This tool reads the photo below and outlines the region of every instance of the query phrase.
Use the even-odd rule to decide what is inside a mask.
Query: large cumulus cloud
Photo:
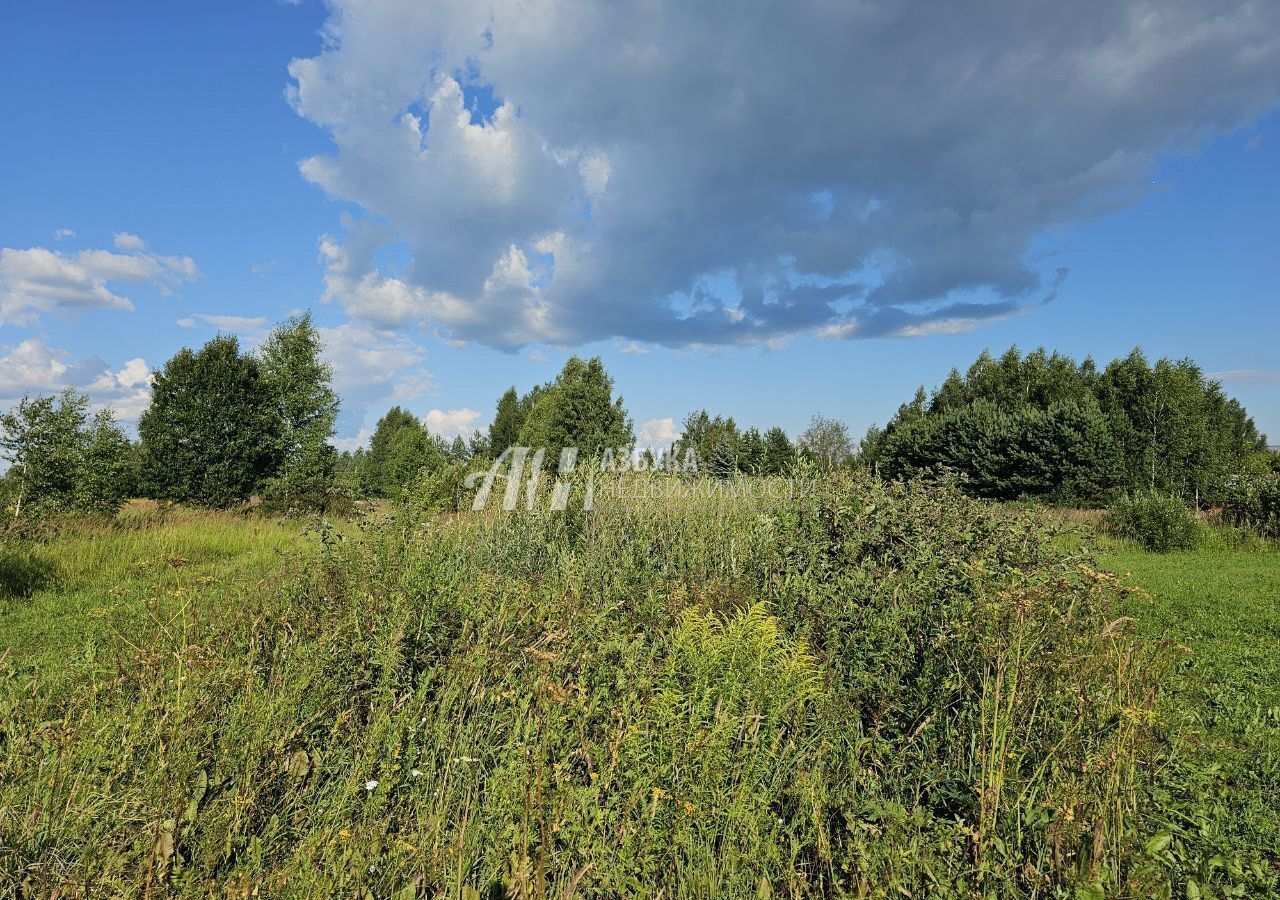
[[[1160,153],[1191,149],[1213,135],[1241,126],[1280,103],[1280,4],[1234,0],[1038,0],[952,4],[796,0],[791,3],[544,0],[331,0],[325,47],[316,57],[292,62],[290,96],[298,112],[331,132],[334,152],[302,162],[304,177],[384,224],[359,223],[346,237],[324,239],[328,292],[354,316],[382,327],[416,324],[450,337],[509,349],[534,341],[568,344],[608,337],[668,344],[762,342],[806,331],[841,337],[944,332],[1018,313],[1051,296],[1066,270],[1030,258],[1031,243],[1053,225],[1087,217],[1136,199]],[[394,272],[376,264],[381,246],[403,242],[408,259]]]

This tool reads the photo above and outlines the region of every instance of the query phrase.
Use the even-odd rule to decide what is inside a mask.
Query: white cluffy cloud
[[[56,394],[66,387],[74,387],[88,395],[93,409],[112,407],[120,420],[135,421],[149,403],[151,370],[143,358],[130,359],[118,371],[96,356],[70,363],[68,351],[50,347],[41,339],[31,338],[11,347],[0,346],[0,406],[9,407],[25,396]]]
[[[365,411],[408,402],[422,397],[432,385],[432,377],[425,367],[426,351],[422,346],[392,330],[375,328],[361,323],[347,323],[337,327],[318,329],[324,348],[324,357],[333,367],[333,385],[342,402],[338,423],[341,447],[359,446]]]
[[[638,446],[642,448],[662,449],[671,446],[681,437],[682,433],[678,428],[672,417],[649,419],[642,424],[638,433]]]
[[[449,410],[431,409],[426,415],[424,423],[430,433],[448,439],[460,436],[465,438],[470,436],[476,429],[475,424],[483,413],[467,408]]]
[[[293,108],[331,133],[334,151],[301,162],[302,175],[329,194],[356,203],[384,228],[357,223],[345,240],[326,238],[327,290],[354,317],[379,327],[426,326],[449,338],[510,349],[536,341],[556,346],[607,338],[672,346],[754,343],[815,331],[840,338],[937,333],[1013,314],[1052,297],[1067,268],[1048,268],[1029,253],[1033,240],[1060,224],[1099,214],[1140,198],[1157,159],[1251,122],[1280,103],[1280,4],[1210,0],[1037,0],[934,5],[710,0],[693,4],[527,0],[330,0],[323,52],[291,63]],[[394,274],[375,263],[377,250],[401,240],[409,261]]]
[[[133,235],[117,234],[116,245],[122,252],[103,250],[85,250],[69,254],[44,248],[0,249],[0,325],[31,325],[41,313],[73,314],[91,309],[133,310],[133,302],[108,285],[115,283],[150,285],[167,294],[178,284],[198,278],[199,270],[191,257],[159,255],[146,250],[145,242]]]

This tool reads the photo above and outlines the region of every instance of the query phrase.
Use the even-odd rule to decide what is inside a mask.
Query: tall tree
[[[333,483],[336,453],[330,445],[340,402],[332,386],[332,366],[322,359],[323,343],[308,311],[278,324],[261,348],[262,376],[273,396],[280,425],[280,467],[268,486],[269,493],[278,497],[298,498],[322,494]]]
[[[622,397],[613,398],[613,380],[607,373],[599,356],[586,361],[574,355],[567,362],[551,386],[538,392],[518,437],[518,445],[547,449],[546,465],[555,465],[563,448],[576,447],[581,457],[596,458],[607,448],[631,450],[635,442],[632,422],[624,407]]]
[[[700,466],[704,468],[709,467],[713,457],[718,456],[720,461],[716,464],[722,467],[726,458],[732,459],[734,471],[739,467],[738,461],[741,438],[736,422],[732,417],[712,416],[706,409],[691,412],[682,422],[682,434],[675,447],[675,455],[678,460],[685,460],[690,450],[694,453]]]
[[[251,496],[278,468],[281,457],[281,419],[275,393],[264,377],[258,360],[241,352],[236,337],[218,335],[196,352],[184,347],[153,378],[151,404],[139,420],[144,484],[155,497],[222,508]]]
[[[378,421],[361,469],[363,491],[367,496],[384,497],[397,497],[414,483],[424,468],[435,468],[443,464],[446,458],[446,449],[439,440],[430,435],[424,425],[409,411],[395,405]]]
[[[808,426],[798,439],[798,443],[807,456],[816,461],[820,467],[831,469],[843,464],[852,455],[853,445],[846,426],[842,421],[814,415]]]
[[[742,433],[737,450],[737,468],[744,473],[757,476],[767,474],[767,447],[764,437],[757,428],[751,427]]]
[[[83,452],[75,489],[75,506],[80,511],[103,515],[113,515],[129,495],[135,492],[137,487],[136,456],[135,447],[115,421],[114,412],[108,408],[97,413],[84,429],[82,440]]]
[[[512,385],[498,400],[493,421],[489,426],[488,437],[488,449],[496,455],[516,443],[527,412],[522,406],[516,388]]]
[[[771,475],[783,475],[790,471],[795,462],[796,456],[796,448],[784,430],[776,426],[771,428],[764,434],[765,450],[765,459],[764,474]]]

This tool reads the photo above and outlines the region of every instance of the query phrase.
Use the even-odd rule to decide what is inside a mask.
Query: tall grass
[[[1135,819],[1155,750],[1154,697],[1172,654],[1161,645],[1138,641],[1116,611],[1125,589],[1088,559],[1056,549],[1034,517],[995,510],[943,488],[833,478],[815,492],[786,500],[615,501],[588,511],[423,515],[408,507],[354,530],[323,527],[305,542],[274,522],[168,522],[100,535],[61,535],[48,544],[73,592],[45,589],[5,607],[0,790],[0,880],[36,895],[359,897],[729,896],[1056,896],[1075,889],[1145,896],[1159,887]],[[58,646],[91,631],[95,649],[55,657],[14,643]],[[66,605],[63,618],[33,620],[20,611]]]

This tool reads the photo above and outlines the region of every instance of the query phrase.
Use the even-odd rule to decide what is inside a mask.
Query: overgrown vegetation
[[[1238,402],[1230,398],[1191,360],[1149,362],[1139,349],[1099,370],[1091,358],[1079,363],[1060,354],[1038,350],[1023,356],[1013,347],[997,360],[985,351],[963,376],[956,369],[930,397],[922,387],[883,430],[873,429],[863,442],[863,461],[891,478],[942,466],[964,473],[976,495],[997,499],[1042,498],[1054,503],[1098,505],[1120,492],[1154,492],[1181,497],[1187,505],[1225,504],[1240,477],[1267,470],[1272,463],[1264,439]]]
[[[797,441],[699,410],[676,443],[631,465],[633,426],[600,360],[570,359],[554,382],[501,397],[490,431],[448,443],[399,406],[380,419],[368,452],[338,455],[330,445],[337,407],[316,331],[306,315],[280,325],[256,355],[224,337],[178,355],[160,372],[137,446],[77,394],[25,400],[2,421],[9,511],[0,541],[0,882],[19,896],[522,897],[571,896],[1069,897],[1273,896],[1279,890],[1276,659],[1279,481],[1251,421],[1190,363],[1147,365],[1138,353],[1099,372],[1054,355],[987,357],[853,449],[843,423],[817,416]],[[582,451],[567,510],[547,511],[552,478],[508,482],[516,510],[472,513],[468,474],[503,459],[510,442],[544,449],[528,459],[554,467],[562,447]],[[1027,504],[992,505],[972,496],[1112,504],[1071,517],[1105,529],[1119,556],[1172,603],[1136,594]],[[362,521],[272,519],[309,510],[349,514],[353,497],[379,497],[378,516]],[[939,483],[882,480],[867,469],[904,478],[923,468],[959,471]],[[253,492],[268,501],[258,510],[199,512],[169,500],[233,508]],[[589,508],[582,489],[588,479],[617,482]],[[139,484],[164,502],[120,503]]]
[[[269,896],[766,896],[1046,896],[1077,889],[1151,896],[1177,874],[1148,845],[1149,772],[1159,764],[1160,723],[1150,712],[1173,651],[1135,636],[1117,609],[1126,592],[1085,557],[1056,550],[1037,520],[970,501],[951,489],[834,478],[799,500],[678,504],[638,499],[577,512],[420,516],[409,508],[359,531],[325,526],[291,552],[287,579],[266,569],[280,526],[243,520],[259,532],[228,554],[226,518],[55,537],[69,595],[40,590],[4,609],[4,775],[0,779],[1,877],[34,893],[202,896],[223,889]]]
[[[1178,498],[1151,492],[1132,495],[1126,495],[1116,500],[1108,510],[1107,524],[1114,533],[1133,540],[1148,550],[1161,553],[1177,550],[1192,550],[1201,539],[1202,526],[1195,514]]]
[[[1280,474],[1264,474],[1240,478],[1233,486],[1224,513],[1226,520],[1239,526],[1251,529],[1266,537],[1280,540]]]

